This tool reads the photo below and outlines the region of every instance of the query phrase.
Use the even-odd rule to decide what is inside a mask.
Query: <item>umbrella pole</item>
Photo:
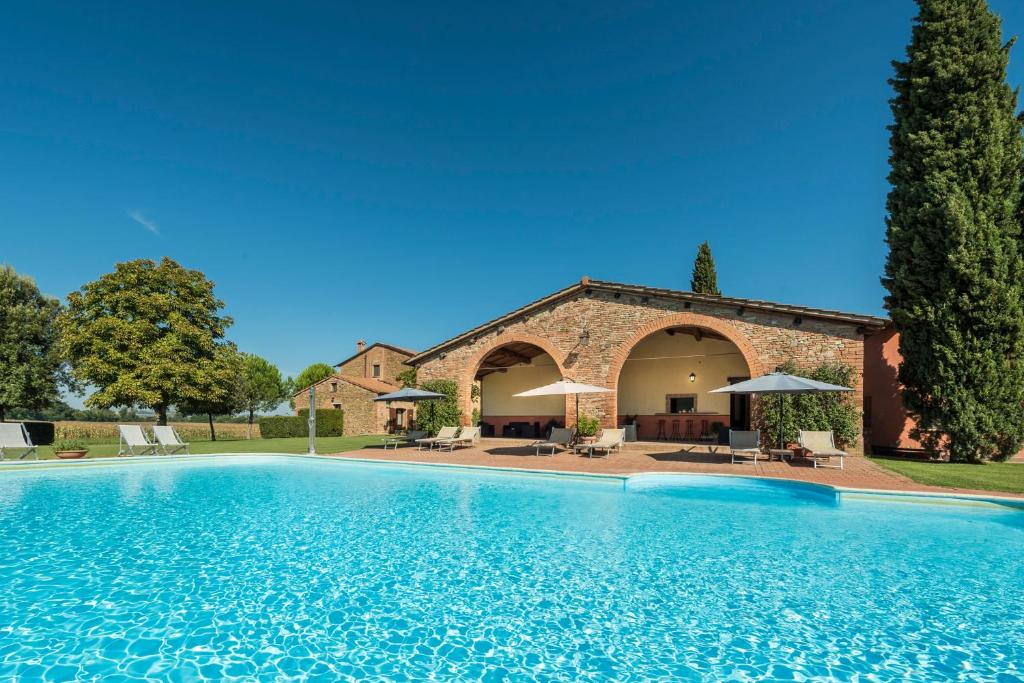
[[[575,426],[578,431],[579,427],[579,393],[575,394],[576,404],[576,422]]]
[[[779,440],[778,447],[780,450],[784,448],[784,395],[780,393],[779,396]]]

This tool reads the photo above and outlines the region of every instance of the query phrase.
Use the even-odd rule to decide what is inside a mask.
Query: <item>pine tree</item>
[[[700,246],[694,262],[691,280],[691,292],[720,296],[720,292],[717,285],[717,273],[709,244],[706,240]]]
[[[915,434],[933,454],[945,451],[952,460],[1001,459],[1017,451],[1024,442],[1024,301],[1020,218],[1022,170],[1021,120],[1016,117],[1017,95],[1005,82],[1011,43],[1002,44],[1000,22],[983,0],[919,0],[906,62],[894,62],[890,165],[887,228],[888,256],[882,281],[889,293],[885,303],[900,337],[901,364],[899,371],[905,405],[918,424]]]

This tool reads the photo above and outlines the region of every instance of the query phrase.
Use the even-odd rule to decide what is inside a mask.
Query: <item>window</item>
[[[405,409],[396,409],[395,420],[396,426],[400,428],[404,427],[405,419]]]
[[[330,385],[331,394],[332,393],[336,393],[337,391],[337,383],[336,381],[332,381]]]
[[[685,413],[691,413],[696,411],[696,394],[679,394],[677,395],[666,395],[666,404],[667,412],[672,414]]]
[[[372,377],[377,378],[381,377],[381,370],[379,361],[372,364]]]

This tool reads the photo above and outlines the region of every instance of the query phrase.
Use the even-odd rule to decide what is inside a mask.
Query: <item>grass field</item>
[[[190,445],[191,454],[240,453],[308,453],[308,440],[304,437],[296,438],[262,439],[263,438],[208,441],[193,441]],[[382,436],[376,435],[345,437],[325,437],[317,438],[317,452],[325,454],[356,450],[368,445],[380,445]],[[118,445],[114,443],[88,444],[89,452],[86,458],[108,457],[117,455]],[[40,446],[38,451],[40,459],[50,459],[54,457],[52,447],[48,446]]]
[[[979,464],[970,464],[901,460],[876,457],[872,459],[875,463],[905,476],[920,484],[953,488],[984,490],[1017,493],[1024,493],[1024,464],[995,463]]]

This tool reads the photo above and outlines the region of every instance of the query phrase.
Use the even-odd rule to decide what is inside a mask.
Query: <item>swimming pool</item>
[[[657,480],[584,479],[365,464],[286,457],[232,457],[0,472],[0,679],[65,680],[116,676],[162,680],[344,679],[571,680],[991,680],[1024,681],[1024,512],[1001,508],[840,500],[828,489],[713,477],[676,478],[674,487]]]

